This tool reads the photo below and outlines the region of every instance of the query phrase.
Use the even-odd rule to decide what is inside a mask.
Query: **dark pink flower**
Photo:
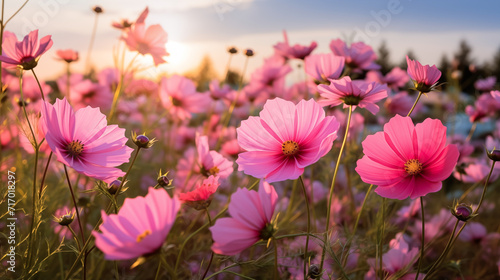
[[[167,41],[167,34],[160,25],[150,25],[147,29],[144,23],[136,23],[122,35],[121,39],[123,39],[127,45],[130,51],[136,51],[143,55],[150,54],[153,58],[155,66],[165,62],[167,62],[162,58],[169,55],[165,48],[165,45]]]
[[[148,254],[153,253],[161,248],[175,220],[176,216],[181,204],[175,196],[172,199],[163,188],[155,189],[150,187],[148,193],[145,197],[126,198],[118,214],[108,215],[102,210],[102,218],[103,222],[98,229],[102,232],[93,231],[92,233],[95,238],[95,244],[97,248],[103,252],[106,260],[124,260],[136,258]]]
[[[337,56],[331,53],[327,54],[320,54],[310,55],[305,58],[305,72],[317,81],[322,82],[328,82],[329,79],[338,79],[342,73],[344,68],[345,58],[341,56]]]
[[[441,76],[441,73],[435,65],[431,66],[427,65],[423,66],[418,61],[409,59],[406,55],[407,65],[408,65],[407,72],[410,77],[413,81],[415,89],[421,92],[425,93],[434,90],[438,81]]]
[[[219,176],[215,177],[212,175],[206,179],[204,179],[202,184],[198,184],[195,189],[189,192],[185,193],[179,193],[179,200],[198,210],[206,209],[210,205],[212,198],[213,194],[217,191],[219,184],[220,186],[219,180]]]
[[[405,86],[409,80],[407,73],[399,67],[394,67],[391,71],[384,76],[378,71],[373,70],[368,72],[365,79],[369,82],[376,82],[382,84],[387,84],[388,87],[394,90],[397,90]]]
[[[74,62],[78,60],[79,58],[79,53],[71,49],[67,49],[65,50],[57,50],[56,53],[59,59],[62,60],[63,60],[68,63]]]
[[[363,70],[376,70],[381,69],[379,65],[375,63],[377,56],[371,47],[362,42],[358,42],[352,43],[349,48],[346,43],[340,39],[336,39],[331,41],[330,48],[335,55],[345,57],[345,64],[350,67],[353,72],[360,72]]]
[[[403,200],[409,196],[412,199],[441,190],[442,181],[449,177],[453,171],[459,156],[458,150],[455,145],[446,145],[446,128],[439,120],[427,119],[423,122],[414,126],[410,117],[403,117],[396,114],[384,127],[384,131],[368,136],[362,143],[364,154],[363,158],[357,161],[356,170],[365,183],[377,185],[375,192],[384,197]]]
[[[303,59],[309,55],[317,46],[317,44],[314,40],[310,45],[311,46],[305,46],[297,44],[296,44],[292,46],[289,45],[288,39],[286,31],[283,31],[284,38],[284,42],[281,42],[273,46],[275,50],[276,54],[280,55],[288,59]]]
[[[331,84],[329,85],[318,85],[318,91],[322,98],[317,102],[323,106],[329,106],[333,107],[344,103],[344,108],[350,107],[348,106],[353,104],[353,111],[358,106],[366,109],[375,115],[379,110],[379,106],[374,104],[387,96],[387,86],[374,83],[376,82],[369,83],[359,80],[352,81],[348,75],[339,80],[330,80]]]
[[[62,100],[58,99],[53,106],[46,101],[42,107],[42,117],[40,121],[41,127],[45,134],[46,142],[57,157],[58,160],[66,165],[87,176],[102,180],[108,183],[126,174],[119,169],[114,167],[123,163],[128,162],[132,149],[125,145],[128,139],[124,135],[125,129],[121,129],[116,125],[107,125],[106,116],[97,108],[86,107],[74,112],[66,99]]]
[[[388,97],[384,103],[384,106],[390,115],[395,115],[397,114],[402,115],[406,115],[411,109],[416,97],[410,96],[407,91],[401,91],[389,97]],[[417,103],[413,111],[416,114],[423,110],[424,105],[421,103]]]
[[[500,107],[500,91],[496,90],[495,91],[491,91],[490,93],[492,97],[493,97],[497,104],[496,103],[497,107]]]
[[[274,233],[275,229],[272,220],[278,197],[274,187],[261,179],[258,192],[242,188],[237,190],[231,197],[231,201],[229,205],[229,213],[231,217],[218,219],[210,229],[214,243],[212,246],[212,251],[218,254],[227,255],[234,255],[239,253],[248,248],[261,239],[268,240]]]
[[[0,56],[0,61],[12,65],[16,65],[25,70],[31,70],[36,66],[42,54],[44,54],[51,47],[53,43],[49,34],[38,41],[38,30],[34,30],[24,37],[23,41],[18,41],[16,35],[8,31],[4,31],[4,36],[2,46],[3,53]]]
[[[335,117],[325,117],[325,113],[321,106],[312,99],[307,101],[303,100],[296,105],[291,102],[277,98],[267,101],[259,117],[251,117],[247,120],[243,121],[237,131],[238,143],[246,152],[241,153],[236,161],[239,165],[239,170],[258,178],[264,178],[269,182],[283,181],[289,179],[296,179],[304,172],[304,168],[316,162],[328,152],[337,136],[339,125]]]

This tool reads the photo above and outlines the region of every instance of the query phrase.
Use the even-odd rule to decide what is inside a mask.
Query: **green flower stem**
[[[214,257],[214,253],[212,250],[209,262],[203,275],[201,279],[204,279],[206,276],[212,263]],[[212,220],[209,213],[208,208],[204,209],[206,210],[207,218],[210,225],[211,226],[213,225]]]
[[[413,111],[417,104],[422,94],[422,92],[419,92],[419,93],[416,100],[413,105],[408,114],[407,113],[407,117],[409,117]]]
[[[45,101],[45,97],[43,91],[43,90],[40,83],[38,78],[34,70],[35,69],[31,69],[32,72],[35,78],[39,88],[41,96],[43,101]],[[69,96],[68,97],[69,99]]]
[[[459,223],[459,220],[457,219],[452,232],[448,241],[442,253],[439,258],[435,261],[428,271],[425,277],[424,276],[424,280],[428,278],[428,277],[432,275],[433,271],[435,268],[441,261],[444,257],[451,245],[454,238],[455,233]]]
[[[277,280],[279,279],[278,260],[278,246],[276,240],[277,239],[272,238],[273,245],[274,249],[274,265],[275,269],[274,274],[274,279]],[[307,251],[307,246],[306,248],[306,253]],[[306,279],[306,278],[307,277],[303,278]]]
[[[422,223],[421,242],[420,256],[416,275],[415,280],[418,280],[418,277],[420,273],[422,261],[424,257],[425,245],[425,224],[424,207],[423,196],[421,196],[420,199],[421,207]]]
[[[352,113],[352,105],[349,105],[348,110],[348,115],[347,124],[344,137],[339,153],[334,172],[333,178],[331,184],[328,203],[327,212],[326,225],[324,237],[325,243],[323,247],[320,265],[320,271],[324,270],[323,269],[323,265],[325,257],[327,243],[329,236],[329,229],[330,215],[333,195],[336,178],[339,167],[342,154],[347,141],[348,134],[350,126],[351,119]]]
[[[303,267],[304,279],[307,279],[307,273],[308,255],[309,235],[311,231],[310,211],[309,202],[306,189],[305,186],[302,175],[299,178],[301,183],[305,201],[307,216],[307,227],[306,244],[304,254],[304,263]],[[274,242],[276,248],[276,243],[274,240]],[[277,254],[276,257],[277,259]]]
[[[474,121],[469,132],[468,136],[466,138],[465,142],[469,142],[471,139],[476,129],[477,125],[477,121]]]
[[[41,199],[42,194],[45,181],[46,176],[48,169],[53,153],[52,151],[51,151],[47,160],[47,163],[41,180],[39,194],[39,199]]]
[[[114,196],[115,202],[116,202],[118,196],[125,183],[128,176],[138,156],[139,152],[141,149],[141,147],[137,147],[137,148],[135,151],[135,153],[131,163],[128,168],[128,169],[123,178],[120,185],[117,190]],[[115,203],[115,213],[118,213],[118,210],[117,203]],[[108,208],[109,210],[109,205]],[[108,212],[107,210],[106,213]]]

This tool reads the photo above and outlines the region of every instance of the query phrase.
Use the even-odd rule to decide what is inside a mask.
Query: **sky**
[[[32,30],[39,29],[40,36],[51,35],[54,42],[52,49],[41,59],[36,69],[38,75],[46,79],[54,79],[64,73],[64,65],[55,59],[55,50],[70,48],[79,51],[81,59],[73,66],[75,71],[83,71],[95,17],[90,7],[99,4],[105,11],[98,17],[97,34],[90,59],[97,68],[113,67],[113,54],[119,46],[120,31],[111,27],[111,23],[124,18],[134,20],[148,5],[150,12],[145,24],[160,24],[168,34],[167,51],[171,54],[166,59],[169,63],[150,69],[149,74],[153,76],[159,73],[182,73],[196,67],[204,55],[209,55],[220,75],[224,72],[228,60],[227,47],[234,46],[240,49],[251,48],[257,55],[249,62],[247,74],[263,64],[263,59],[273,54],[273,45],[283,41],[283,30],[287,31],[290,44],[308,45],[315,40],[319,46],[313,53],[328,53],[331,40],[340,38],[349,42],[363,41],[377,49],[384,40],[390,51],[390,60],[398,64],[403,61],[406,53],[411,50],[423,64],[438,64],[445,53],[450,59],[457,50],[459,42],[465,39],[472,47],[472,57],[478,65],[489,60],[500,48],[500,1],[428,0],[375,0],[367,1],[287,0],[160,0],[151,1],[119,0],[84,1],[66,0],[32,0],[7,24],[6,29],[16,34],[20,39]],[[19,1],[7,1],[4,16],[8,19],[23,2]],[[244,65],[244,57],[241,53],[232,60],[232,68],[239,71]],[[147,56],[138,60],[145,65],[152,64],[152,59]]]

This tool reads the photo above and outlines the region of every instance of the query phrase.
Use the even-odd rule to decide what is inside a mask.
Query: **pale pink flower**
[[[362,143],[364,155],[362,159],[358,160],[356,170],[365,183],[377,185],[375,192],[384,197],[403,200],[409,196],[413,199],[440,190],[442,186],[442,181],[449,177],[453,171],[459,156],[458,150],[454,144],[446,145],[446,127],[438,120],[428,119],[414,126],[410,117],[403,117],[396,114],[384,127],[384,131],[368,136]]]
[[[376,82],[369,83],[359,80],[352,81],[348,75],[339,80],[330,80],[331,84],[329,85],[318,85],[318,91],[322,98],[317,102],[323,106],[329,106],[333,107],[342,104],[344,108],[348,108],[350,104],[353,106],[353,110],[358,106],[366,109],[375,115],[379,110],[379,106],[374,104],[387,96],[387,86],[374,83]]]
[[[329,79],[338,79],[342,73],[344,68],[345,58],[341,56],[337,56],[331,53],[326,54],[316,54],[307,56],[304,63],[305,71],[307,74],[319,82],[328,82]]]
[[[29,102],[35,102],[42,99],[42,93],[40,92],[40,88],[36,80],[33,76],[23,75],[23,80],[22,85],[24,98]],[[7,84],[7,91],[12,92],[16,94],[20,94],[19,82],[19,78],[13,76],[9,76],[6,80],[5,84]],[[40,81],[40,85],[42,88],[44,96],[52,92],[52,88],[47,84],[44,81]]]
[[[345,64],[350,67],[353,72],[361,72],[364,70],[376,70],[381,69],[379,65],[375,63],[377,56],[373,50],[372,47],[362,42],[357,42],[353,43],[348,47],[346,43],[340,39],[336,39],[331,41],[330,48],[335,55],[345,57]]]
[[[490,93],[493,98],[496,102],[497,103],[497,107],[500,107],[500,91],[496,90],[495,91],[491,91]]]
[[[218,80],[214,79],[209,83],[209,87],[210,95],[214,100],[223,99],[232,91],[231,87],[227,84],[221,84]]]
[[[116,125],[107,125],[106,116],[97,108],[86,107],[74,112],[66,99],[62,100],[58,99],[53,106],[46,101],[42,107],[42,116],[40,123],[47,143],[56,156],[59,161],[72,168],[80,173],[109,183],[119,177],[123,176],[126,173],[115,167],[123,163],[128,162],[132,149],[125,145],[128,139],[124,135],[125,129],[121,129]]]
[[[406,115],[411,109],[416,97],[410,96],[407,91],[402,91],[388,97],[384,103],[384,106],[390,115]],[[413,111],[413,113],[417,114],[423,110],[424,106],[423,104],[419,102],[416,105]]]
[[[464,160],[463,165],[466,167],[462,167],[461,170],[456,170],[453,175],[456,179],[466,183],[475,183],[484,182],[490,171],[492,162],[491,160],[483,158],[469,158]],[[489,184],[497,180],[500,175],[500,167],[496,164],[490,177]]]
[[[290,46],[288,40],[287,34],[285,30],[283,32],[284,38],[284,42],[281,42],[273,46],[277,54],[288,59],[303,59],[309,55],[317,46],[317,44],[315,41],[311,42],[310,46],[305,46],[297,44]]]
[[[155,189],[150,187],[148,193],[145,197],[126,198],[118,213],[109,215],[102,211],[102,218],[103,222],[98,229],[102,232],[93,231],[92,233],[95,238],[95,244],[97,248],[103,252],[106,260],[124,260],[136,258],[145,255],[153,253],[160,249],[166,238],[175,220],[176,216],[181,204],[175,195],[172,199],[163,188]]]
[[[121,38],[125,41],[130,51],[136,51],[143,55],[149,54],[153,57],[154,63],[156,66],[162,63],[167,62],[162,58],[169,55],[165,48],[165,44],[167,43],[167,34],[161,26],[157,24],[149,26],[147,29],[144,23],[136,23],[124,32]]]
[[[147,96],[151,96],[157,93],[159,88],[158,84],[156,82],[146,79],[133,79],[127,86],[125,90],[125,93],[131,96],[135,97],[143,95]]]
[[[482,224],[478,222],[468,222],[467,227],[466,225],[464,229],[459,236],[459,239],[465,242],[471,242],[478,243],[484,238],[487,236],[487,231],[486,227]]]
[[[194,208],[198,210],[206,209],[210,205],[213,195],[217,190],[220,184],[219,181],[219,176],[215,177],[212,175],[206,179],[200,184],[197,185],[195,189],[189,192],[185,193],[179,193],[179,200]]]
[[[242,188],[237,190],[231,197],[231,201],[229,204],[229,213],[232,217],[216,219],[215,225],[210,228],[214,242],[212,246],[212,251],[217,254],[226,255],[234,255],[239,253],[248,248],[261,239],[266,240],[272,237],[275,230],[272,223],[272,219],[275,209],[278,196],[273,186],[262,180],[259,182],[259,188],[258,192]]]
[[[74,62],[78,60],[79,58],[79,53],[71,49],[66,49],[64,50],[57,50],[56,53],[58,57],[58,59],[63,60],[68,63]]]
[[[133,24],[142,24],[144,23],[147,16],[148,16],[149,10],[147,6],[145,9],[139,16],[135,22],[132,22],[127,19],[123,19],[119,22],[114,22],[113,21],[112,26],[118,29],[126,29],[130,28]]]
[[[485,92],[490,91],[493,89],[496,83],[496,79],[497,80],[495,76],[491,76],[484,79],[477,80],[474,84],[474,87],[479,91]]]
[[[382,255],[382,266],[384,271],[384,275],[389,276],[393,275],[404,269],[412,266],[416,262],[419,252],[418,248],[410,248],[409,244],[404,240],[402,233],[398,233],[394,239],[390,241],[390,249],[386,253]],[[377,279],[375,273],[375,269],[378,260],[372,259],[368,259],[371,269],[364,279],[366,280]],[[407,280],[411,280],[415,279],[415,274],[406,274],[399,277],[396,279]],[[420,274],[418,279],[423,279],[426,274]]]
[[[260,113],[260,117],[251,116],[248,120],[242,121],[241,125],[237,130],[237,136],[239,144],[246,152],[239,154],[237,161],[240,171],[258,178],[264,178],[269,182],[273,182],[291,179],[296,179],[304,172],[304,168],[316,162],[328,152],[337,136],[339,125],[335,117],[325,117],[325,113],[319,104],[312,99],[307,101],[303,100],[296,105],[291,102],[278,98],[272,100],[268,100]]]
[[[113,94],[108,86],[92,82],[91,80],[85,79],[71,85],[70,88],[69,98],[71,103],[76,110],[86,107],[86,106],[97,107],[101,108],[102,110],[106,110],[110,109],[113,98]]]
[[[413,81],[415,89],[421,92],[425,93],[434,90],[438,81],[441,76],[441,73],[435,65],[431,66],[427,65],[423,66],[418,61],[409,59],[406,55],[407,65],[408,65],[407,72],[410,77]]]
[[[160,86],[160,98],[163,105],[170,115],[181,120],[190,119],[193,113],[202,113],[207,111],[211,100],[207,93],[197,93],[195,84],[192,81],[185,77],[177,75],[174,75],[169,78],[162,78]]]
[[[292,68],[276,55],[265,60],[264,65],[257,69],[252,73],[250,83],[245,88],[247,95],[250,100],[254,100],[263,95],[266,99],[270,96],[275,95],[276,96],[277,88],[284,90],[285,76],[292,71]]]
[[[495,95],[490,93],[484,93],[479,96],[479,98],[475,101],[474,106],[470,105],[466,106],[465,112],[469,117],[471,123],[483,120],[484,119],[495,114],[500,108],[500,104],[495,99]]]
[[[387,84],[388,87],[394,90],[396,90],[405,86],[409,80],[407,73],[399,67],[394,67],[391,71],[384,76],[378,71],[373,70],[368,72],[365,79],[369,82],[376,82],[382,84]]]
[[[38,30],[34,30],[24,37],[23,41],[18,41],[16,35],[13,33],[5,30],[3,34],[2,55],[0,55],[0,61],[13,66],[18,66],[25,70],[31,70],[36,66],[42,54],[44,54],[53,44],[50,34],[38,40]]]

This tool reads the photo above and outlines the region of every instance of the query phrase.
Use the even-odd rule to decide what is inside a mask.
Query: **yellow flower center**
[[[138,243],[142,241],[145,237],[151,234],[151,231],[149,230],[147,230],[145,231],[139,235],[137,236],[136,240]]]
[[[219,169],[217,166],[215,166],[213,167],[208,170],[208,174],[215,176],[219,173],[220,170]]]
[[[294,141],[288,140],[289,141],[285,141],[282,145],[282,151],[284,155],[289,156],[295,155],[298,152],[299,148],[298,144]]]
[[[67,150],[70,155],[74,157],[76,157],[80,155],[83,152],[84,146],[80,140],[74,140],[67,145]]]
[[[410,175],[415,175],[421,172],[422,170],[422,163],[420,163],[420,161],[416,159],[409,159],[405,164],[405,171]]]

